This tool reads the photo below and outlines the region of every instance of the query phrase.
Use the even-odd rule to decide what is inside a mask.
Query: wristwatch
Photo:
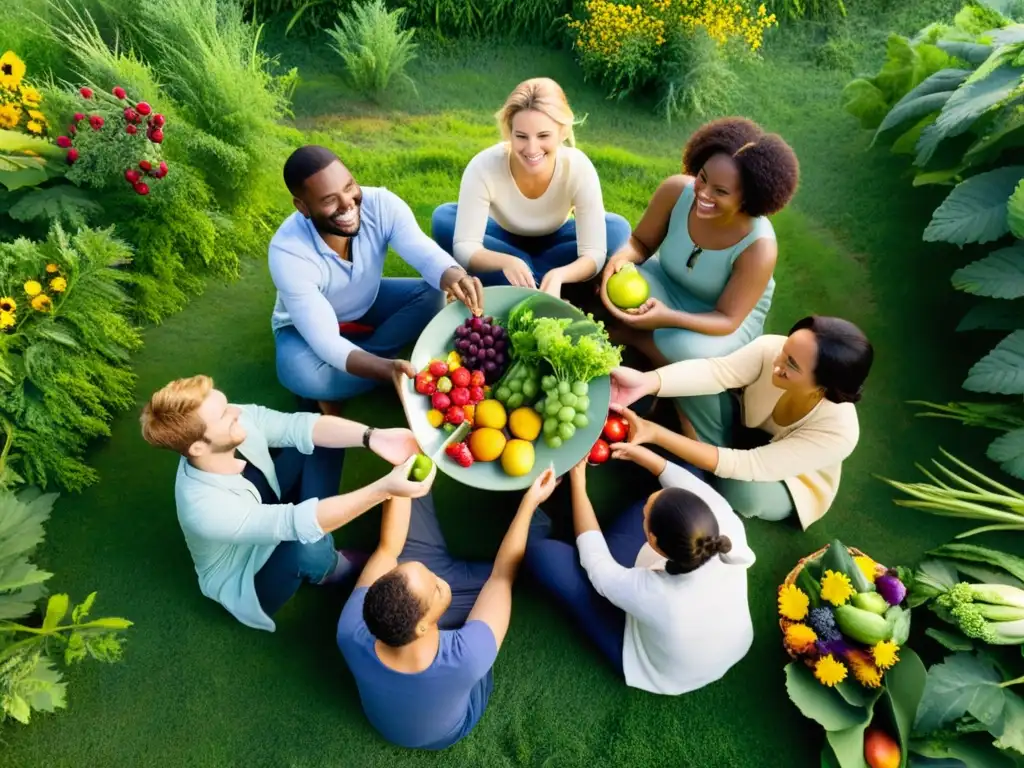
[[[363,444],[365,448],[370,449],[370,441],[372,433],[375,431],[375,427],[370,426],[366,428],[366,429],[363,435]]]

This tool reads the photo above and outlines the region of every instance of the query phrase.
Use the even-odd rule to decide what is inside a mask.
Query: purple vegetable
[[[496,356],[496,351],[492,348],[487,348],[489,349],[484,350],[484,354],[488,359],[492,359]]]
[[[500,352],[505,350],[507,342],[503,339],[496,339],[493,346],[494,346],[495,350]]]
[[[887,573],[875,579],[875,585],[878,593],[884,597],[889,604],[893,606],[899,605],[903,601],[906,596],[907,591],[905,585],[894,575]]]
[[[490,335],[484,335],[481,340],[481,343],[486,347],[492,347],[494,344],[494,338]]]
[[[850,646],[844,638],[840,637],[836,639],[824,641],[818,640],[815,644],[819,654],[823,656],[830,654],[836,657],[842,657],[850,650]]]

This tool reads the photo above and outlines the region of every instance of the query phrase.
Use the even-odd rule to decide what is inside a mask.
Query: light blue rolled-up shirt
[[[275,631],[275,622],[262,610],[255,588],[254,577],[281,541],[315,542],[325,535],[317,520],[318,498],[312,498],[297,504],[263,504],[256,487],[240,474],[216,474],[197,469],[182,456],[176,476],[175,495],[178,519],[195,566],[202,593],[221,604],[242,623],[254,628]],[[247,437],[238,448],[240,454],[263,473],[276,494],[282,493],[269,448],[293,447],[307,456],[313,452],[313,428],[320,414],[310,413],[285,414],[257,405],[241,405],[240,423],[246,431]]]
[[[343,260],[322,238],[311,221],[297,211],[288,217],[273,236],[269,248],[269,269],[278,294],[272,318],[272,330],[293,325],[317,356],[338,370],[345,371],[349,354],[359,347],[339,335],[338,322],[353,322],[365,315],[376,299],[389,246],[404,260],[419,272],[428,284],[438,289],[445,271],[459,264],[421,230],[409,206],[395,194],[382,187],[363,187],[360,231],[350,242],[350,261]]]

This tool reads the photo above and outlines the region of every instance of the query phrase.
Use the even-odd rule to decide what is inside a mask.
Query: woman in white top
[[[436,242],[486,285],[512,285],[537,288],[559,297],[563,285],[587,281],[601,273],[608,253],[618,250],[630,237],[631,226],[621,215],[605,213],[599,178],[589,158],[575,146],[573,130],[574,117],[561,87],[550,78],[535,78],[519,83],[496,116],[504,141],[479,152],[468,164],[462,176],[458,202],[441,205],[432,214],[432,235]]]
[[[747,570],[755,558],[747,544],[743,524],[722,496],[686,468],[670,463],[640,445],[618,444],[614,458],[633,461],[659,477],[663,488],[626,511],[603,536],[586,490],[585,462],[571,470],[573,518],[579,558],[571,544],[547,538],[529,543],[525,561],[539,582],[555,594],[631,687],[667,695],[683,694],[718,680],[749,651],[754,636],[747,598]]]

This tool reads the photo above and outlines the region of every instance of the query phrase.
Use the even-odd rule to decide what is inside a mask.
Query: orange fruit
[[[488,462],[498,459],[502,454],[506,446],[506,439],[503,433],[498,429],[487,427],[475,429],[469,438],[468,445],[472,456],[478,461]]]
[[[508,420],[509,430],[514,437],[532,442],[536,440],[540,433],[542,426],[542,418],[532,407],[521,407],[511,413]]]
[[[474,415],[474,424],[478,427],[485,427],[500,430],[505,427],[507,420],[506,412],[502,403],[496,400],[485,400],[476,404]]]
[[[535,461],[535,451],[532,443],[521,439],[514,439],[507,442],[501,457],[503,470],[510,476],[522,476],[528,474],[533,468]]]

